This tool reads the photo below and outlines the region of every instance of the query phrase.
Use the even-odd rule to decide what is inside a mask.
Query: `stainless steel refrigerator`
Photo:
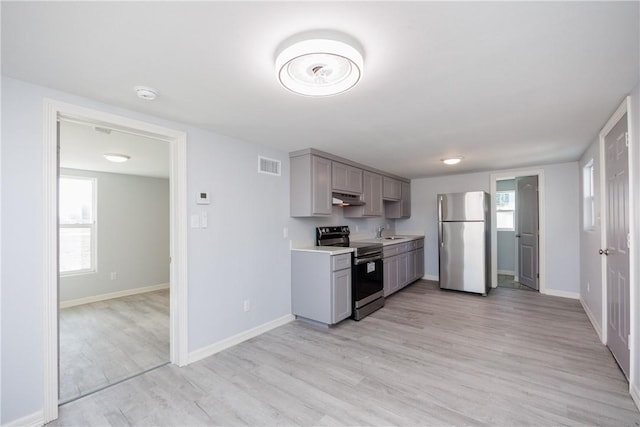
[[[439,280],[440,288],[477,293],[486,296],[491,286],[490,273],[491,268],[490,257],[490,196],[484,191],[459,193],[438,194],[438,212]]]

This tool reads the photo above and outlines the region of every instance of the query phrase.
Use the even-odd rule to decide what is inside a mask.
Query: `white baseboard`
[[[552,296],[562,297],[567,298],[579,300],[581,298],[580,297],[579,293],[573,292],[564,291],[560,290],[556,290],[547,288],[544,293],[544,294]]]
[[[188,362],[190,364],[210,356],[250,339],[295,320],[295,316],[289,314],[235,335],[213,344],[189,353]]]
[[[21,418],[15,420],[3,425],[3,427],[40,427],[44,425],[44,416],[43,411],[38,411],[38,412],[31,414]]]
[[[630,394],[634,402],[639,410],[640,410],[640,390],[635,384],[631,384],[630,387]]]
[[[170,287],[170,283],[163,283],[161,284],[125,290],[82,298],[60,302],[60,308],[66,308],[86,304],[122,297],[167,289]]]
[[[581,296],[580,296],[579,300],[585,312],[596,332],[601,342],[604,344],[601,328],[601,327],[597,322],[594,316],[589,307],[586,303]]]
[[[515,276],[515,272],[514,271],[506,270],[498,270],[498,274],[507,275]]]
[[[422,278],[422,279],[427,280],[435,281],[439,281],[439,276],[433,275],[427,275],[425,274]]]

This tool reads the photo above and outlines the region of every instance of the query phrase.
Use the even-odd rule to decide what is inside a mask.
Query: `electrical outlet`
[[[587,285],[587,292],[590,292],[590,282],[588,282]]]
[[[117,278],[117,272],[111,272],[110,275],[110,280],[116,280]]]
[[[247,312],[251,310],[251,305],[250,300],[244,300],[244,311]]]
[[[288,227],[284,227],[283,230],[283,238],[287,238],[289,236],[289,232]]]

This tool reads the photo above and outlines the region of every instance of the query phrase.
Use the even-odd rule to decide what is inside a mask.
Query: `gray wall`
[[[225,137],[181,123],[176,123],[107,105],[94,101],[2,76],[2,257],[2,382],[2,424],[42,411],[43,381],[43,232],[43,152],[43,98],[48,98],[181,130],[187,131],[187,185],[188,215],[204,211],[208,213],[209,227],[205,229],[189,229],[187,237],[188,275],[188,347],[191,352],[291,313],[289,240],[283,237],[283,227],[293,227],[288,214],[288,153]],[[257,174],[257,155],[283,160],[283,175],[279,177]],[[210,191],[212,203],[205,206],[195,204],[195,192]],[[252,301],[252,311],[244,313],[242,303],[245,298]]]
[[[580,250],[580,275],[581,279],[580,288],[580,295],[583,303],[600,329],[602,329],[602,260],[598,252],[601,246],[601,192],[599,187],[600,179],[600,167],[601,163],[599,145],[599,140],[595,140],[585,152],[579,162],[580,168],[580,235],[581,239]],[[582,196],[584,187],[582,168],[593,159],[595,192],[595,217],[593,230],[584,230],[583,222],[584,214],[584,200]]]
[[[169,196],[169,179],[164,179],[120,174],[69,169],[61,169],[61,175],[77,176],[97,178],[97,271],[93,273],[66,276],[62,276],[60,282],[60,301],[65,301],[160,284],[169,283],[169,215],[170,211]],[[110,272],[116,272],[118,277],[114,280],[110,279]]]
[[[514,274],[516,269],[516,257],[515,253],[516,249],[515,235],[515,231],[499,230],[497,232],[497,266],[498,270],[507,273]],[[515,179],[497,181],[496,188],[499,191],[516,190],[516,183]]]
[[[544,171],[546,203],[546,210],[543,214],[546,222],[546,275],[545,280],[547,289],[578,294],[579,290],[579,230],[578,226],[579,210],[578,190],[578,162],[531,167],[525,170],[540,169]],[[436,195],[441,192],[458,192],[479,190],[489,192],[491,173],[512,171],[492,171],[412,180],[412,215],[410,219],[396,220],[396,231],[401,234],[406,230],[419,229],[426,230],[425,247],[425,276],[435,279],[438,275],[437,223]]]

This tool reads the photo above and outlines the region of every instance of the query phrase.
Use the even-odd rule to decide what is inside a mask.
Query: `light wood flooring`
[[[297,320],[184,368],[168,365],[61,407],[60,418],[51,425],[344,425],[532,426],[571,425],[640,426],[640,414],[628,394],[628,385],[607,349],[601,345],[578,301],[507,288],[494,288],[488,297],[439,290],[436,283],[419,281],[388,299],[386,306],[359,322],[348,320],[326,330]]]
[[[498,274],[498,282],[497,286],[499,287],[525,290],[537,292],[536,290],[520,283],[514,280],[514,275],[508,275]]]
[[[135,375],[148,369],[167,363],[169,359],[169,289],[102,301],[68,308],[60,309],[60,377],[59,398],[60,402],[66,402]]]

